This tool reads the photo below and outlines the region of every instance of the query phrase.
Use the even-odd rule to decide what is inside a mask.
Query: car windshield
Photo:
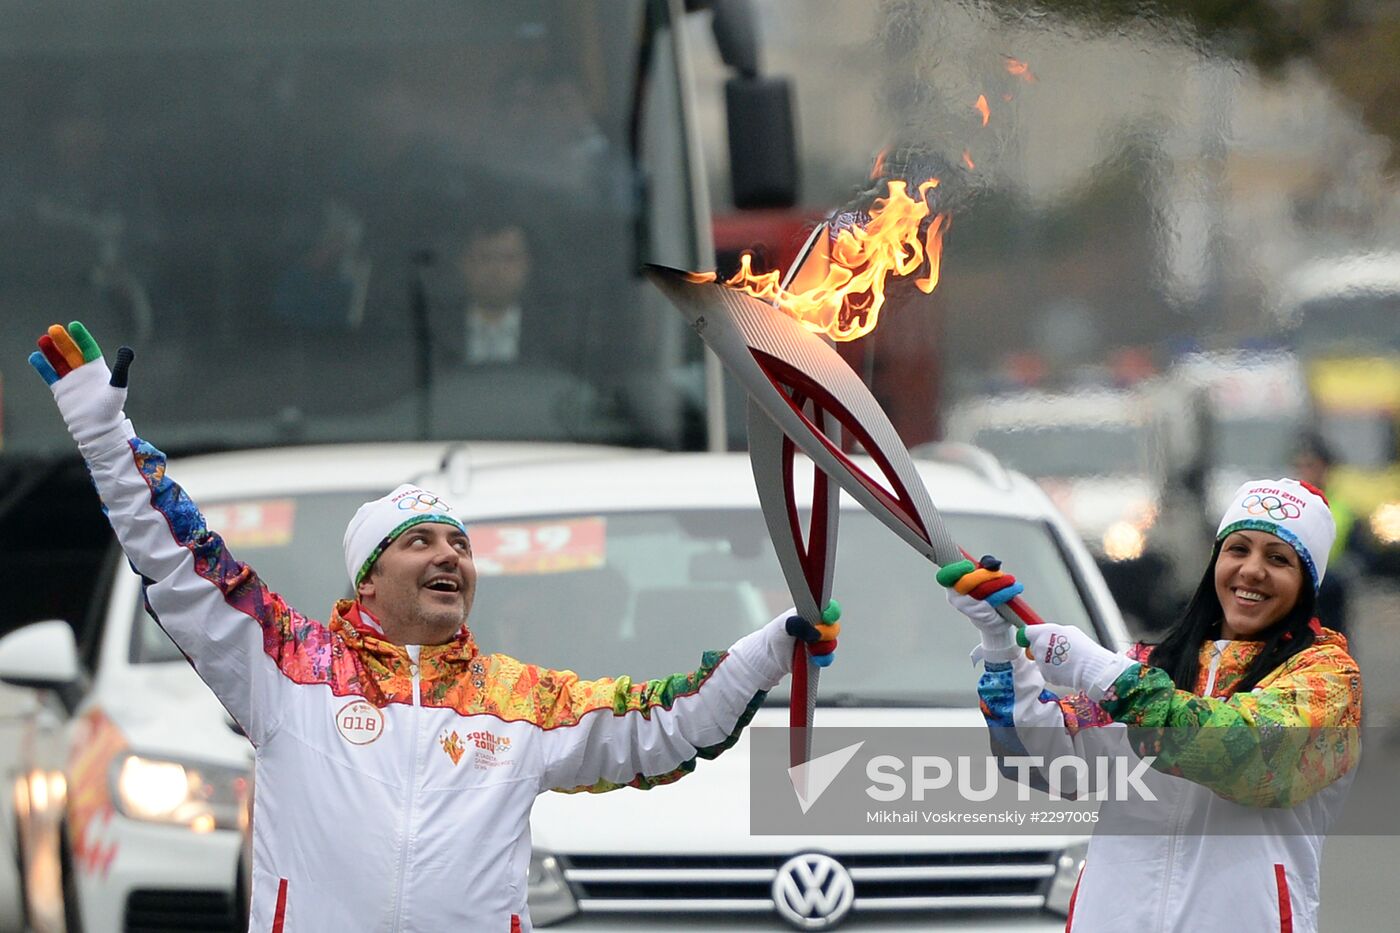
[[[0,45],[0,87],[23,91],[23,103],[6,109],[0,155],[0,344],[27,346],[55,314],[84,321],[110,352],[123,342],[136,348],[142,391],[131,394],[129,414],[171,451],[342,440],[454,437],[602,441],[684,447],[700,403],[699,341],[681,340],[682,320],[636,272],[661,234],[650,234],[638,171],[639,88],[641,0],[589,4],[484,0],[411,0],[391,5],[355,0],[201,4],[148,0],[112,4],[57,0],[7,8]],[[48,407],[42,382],[4,372],[4,456],[71,453],[71,444]],[[686,217],[669,215],[659,227],[685,229]]]
[[[627,674],[638,680],[696,668],[704,651],[724,648],[792,605],[762,515],[756,508],[546,516],[469,523],[480,581],[470,623],[480,648],[591,678]],[[977,633],[948,605],[928,563],[865,512],[842,513],[834,593],[844,608],[841,658],[822,675],[822,701],[846,705],[975,705],[975,679],[967,676],[967,654]],[[311,617],[325,619],[332,600],[349,591],[336,543],[345,520],[362,496],[313,496],[269,501],[226,503],[205,510],[210,527],[229,526],[230,549],[262,574],[264,581]],[[1093,631],[1088,610],[1049,526],[1017,518],[954,514],[946,516],[951,534],[973,553],[995,552],[1032,585],[1036,610],[1046,617]],[[138,608],[134,661],[184,661],[160,629]],[[771,697],[783,702],[785,685]]]
[[[255,569],[287,602],[307,615],[323,619],[334,599],[352,594],[337,547],[326,543],[341,542],[348,520],[361,504],[383,494],[383,490],[366,490],[359,492],[321,493],[227,501],[211,500],[200,503],[206,526],[218,532],[233,555]],[[185,660],[174,644],[138,603],[129,659],[134,663]]]
[[[1117,474],[1139,475],[1145,472],[1147,465],[1147,433],[1145,427],[1129,424],[1096,424],[1039,426],[1020,428],[985,428],[974,434],[973,443],[991,452],[1009,466],[1036,478],[1062,478]]]

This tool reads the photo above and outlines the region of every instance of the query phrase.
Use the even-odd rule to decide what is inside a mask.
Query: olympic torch
[[[782,571],[799,614],[814,624],[820,620],[831,595],[838,530],[840,489],[821,469],[814,469],[807,532],[803,531],[796,495],[796,445],[750,394],[747,406],[747,420],[750,461],[761,508]],[[794,644],[789,709],[789,769],[795,769],[810,760],[818,689],[821,667],[800,639]],[[793,404],[822,429],[839,437],[839,426],[800,387],[792,386],[786,390]],[[802,269],[804,262],[826,231],[825,224],[812,234],[790,269],[782,285],[790,288]],[[789,770],[801,798],[807,798],[806,770]]]
[[[713,281],[713,277],[652,265],[647,273],[744,389],[753,404],[830,479],[915,550],[939,567],[971,556],[952,541],[910,455],[888,417],[860,378],[830,346],[792,317],[748,293]],[[1043,620],[1018,596],[997,609],[1010,624],[1038,624]],[[878,467],[881,477],[870,476],[841,449],[841,431],[854,439]],[[759,458],[771,457],[772,442],[757,430],[763,450]],[[750,415],[751,430],[757,417]]]

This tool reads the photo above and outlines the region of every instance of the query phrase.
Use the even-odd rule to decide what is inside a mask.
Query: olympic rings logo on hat
[[[1051,635],[1047,645],[1047,649],[1045,663],[1058,666],[1067,662],[1070,648],[1070,638],[1060,635]]]
[[[396,505],[399,510],[424,513],[434,511],[451,511],[451,507],[437,496],[430,493],[420,491],[416,495],[403,497],[397,501]]]
[[[1276,496],[1270,495],[1263,496],[1254,494],[1245,498],[1241,504],[1248,514],[1255,515],[1266,515],[1277,521],[1297,519],[1301,516],[1301,509],[1295,504],[1287,502]]]

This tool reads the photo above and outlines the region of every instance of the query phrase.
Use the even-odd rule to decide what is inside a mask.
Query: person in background
[[[1309,432],[1304,434],[1294,454],[1293,467],[1295,474],[1301,481],[1311,484],[1326,493],[1336,526],[1336,536],[1328,556],[1329,573],[1318,589],[1316,614],[1325,625],[1350,637],[1352,652],[1356,653],[1355,638],[1348,625],[1348,596],[1355,571],[1350,550],[1356,515],[1348,504],[1333,493],[1328,482],[1335,459],[1329,446],[1318,433]]]
[[[440,356],[447,365],[467,367],[513,365],[568,369],[572,357],[569,336],[577,331],[571,320],[552,309],[541,307],[531,299],[531,279],[541,271],[536,269],[531,242],[523,226],[509,219],[474,223],[452,257],[452,272],[460,277],[460,292],[441,316],[442,326],[438,327]]]
[[[313,245],[299,256],[295,264],[283,274],[274,289],[271,305],[273,314],[280,322],[313,332],[351,332],[359,330],[364,322],[371,263],[362,250],[364,224],[347,206],[335,201],[328,201],[322,206],[319,228]]]

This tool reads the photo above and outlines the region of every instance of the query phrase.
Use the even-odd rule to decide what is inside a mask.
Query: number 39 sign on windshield
[[[606,523],[603,516],[550,521],[472,525],[469,529],[475,565],[480,575],[514,575],[556,573],[581,570],[604,566],[606,555]]]

